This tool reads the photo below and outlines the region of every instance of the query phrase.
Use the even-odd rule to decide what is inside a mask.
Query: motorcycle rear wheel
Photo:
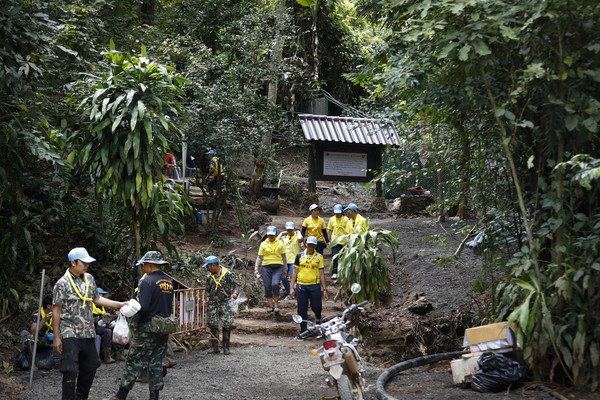
[[[356,384],[356,382],[351,379],[346,375],[342,373],[341,378],[337,380],[337,387],[338,395],[340,400],[364,400],[363,394],[360,386]]]

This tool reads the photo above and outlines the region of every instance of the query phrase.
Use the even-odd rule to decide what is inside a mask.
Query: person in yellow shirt
[[[327,232],[330,237],[332,242],[337,238],[347,235],[346,228],[349,218],[343,215],[343,206],[340,204],[336,204],[333,209],[334,215],[329,219],[327,227]],[[334,258],[344,246],[341,242],[331,248],[332,261],[331,267],[332,279],[337,279],[338,265],[338,259]]]
[[[318,242],[316,249],[318,253],[323,254],[325,248],[328,244],[329,240],[324,219],[319,216],[321,207],[316,204],[312,204],[309,208],[311,215],[303,221],[301,233],[303,237],[315,236]]]
[[[261,276],[258,268],[262,266],[262,274],[265,293],[269,307],[267,308],[267,312],[280,312],[278,305],[280,289],[279,284],[284,269],[284,265],[287,265],[286,252],[285,247],[282,242],[276,239],[276,226],[267,226],[267,239],[262,242],[259,249],[254,271],[257,278]]]
[[[343,210],[347,212],[347,214],[349,219],[346,226],[346,230],[347,234],[362,233],[367,232],[367,219],[361,216],[358,212],[358,206],[354,203],[349,203],[347,207]]]
[[[291,292],[290,296],[293,298],[297,296],[297,307],[298,313],[305,321],[308,316],[308,302],[318,322],[321,318],[322,308],[322,298],[328,301],[327,287],[324,272],[324,263],[322,254],[316,252],[317,242],[316,236],[309,236],[306,241],[307,249],[297,254],[294,264],[294,270],[291,283]],[[300,333],[306,330],[307,326],[306,322],[300,323]],[[302,340],[299,336],[297,340]]]
[[[285,245],[287,264],[284,268],[284,273],[282,276],[282,282],[286,291],[287,295],[283,300],[290,300],[289,293],[290,295],[290,282],[293,271],[294,261],[298,253],[303,246],[302,240],[303,238],[301,233],[295,229],[295,223],[289,220],[286,224],[286,230],[280,233],[277,238]]]

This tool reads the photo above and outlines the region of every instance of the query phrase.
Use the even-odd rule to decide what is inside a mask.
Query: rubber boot
[[[176,365],[177,363],[174,359],[174,353],[171,342],[172,341],[168,340],[166,355],[162,362],[163,367],[170,368]]]
[[[106,364],[111,364],[115,362],[115,358],[114,360],[111,355],[111,350],[110,346],[108,346],[101,349],[102,358],[102,362],[103,362]]]
[[[118,361],[126,361],[126,358],[123,353],[123,347],[119,347],[116,351],[115,360]]]
[[[149,400],[159,400],[159,391],[157,390],[150,390],[149,395]]]
[[[104,400],[126,400],[129,390],[121,388],[119,388],[118,392],[113,396],[112,397],[103,399]]]
[[[223,349],[223,354],[228,355],[230,354],[230,342],[231,328],[223,328],[223,339],[222,343]]]
[[[219,336],[219,332],[218,328],[212,328],[210,329],[211,333],[211,337],[210,340],[212,348],[208,352],[208,354],[215,354],[220,352],[219,349],[219,345],[218,340]]]

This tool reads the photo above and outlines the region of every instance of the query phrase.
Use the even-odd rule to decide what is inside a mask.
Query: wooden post
[[[308,187],[308,192],[316,193],[316,181],[315,177],[316,171],[316,147],[315,143],[311,143],[309,148],[308,165],[309,170]]]

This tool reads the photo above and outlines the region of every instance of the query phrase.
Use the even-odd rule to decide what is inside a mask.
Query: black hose
[[[456,351],[452,352],[442,353],[424,356],[402,362],[391,367],[383,372],[379,377],[376,383],[376,395],[379,400],[395,400],[395,398],[388,395],[385,391],[385,386],[390,379],[401,372],[409,369],[427,364],[444,360],[453,359],[461,356],[461,355],[469,353],[468,351]]]

